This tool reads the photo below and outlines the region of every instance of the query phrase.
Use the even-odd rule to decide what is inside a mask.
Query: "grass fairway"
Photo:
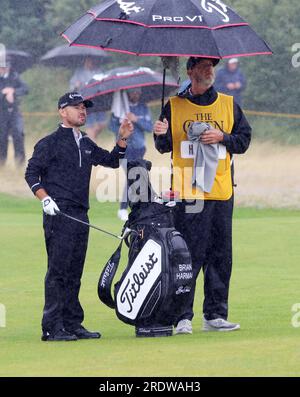
[[[92,330],[100,330],[103,336],[100,340],[65,343],[44,343],[40,341],[41,332],[40,325],[43,302],[43,281],[46,269],[46,259],[42,229],[40,204],[34,200],[17,199],[0,195],[0,303],[5,305],[7,313],[5,328],[0,328],[0,376],[300,376],[300,328],[295,328],[291,325],[292,305],[300,301],[300,273],[299,269],[300,247],[300,211],[274,210],[236,209],[234,220],[234,262],[230,300],[230,319],[241,322],[241,330],[233,333],[201,333],[202,277],[198,283],[193,335],[151,339],[135,339],[133,328],[120,322],[112,311],[99,302],[96,292],[99,272],[119,242],[108,236],[91,230],[89,247],[81,289],[81,301],[85,310],[85,325]],[[93,200],[90,215],[90,222],[119,234],[122,225],[116,217],[117,204],[100,204]]]

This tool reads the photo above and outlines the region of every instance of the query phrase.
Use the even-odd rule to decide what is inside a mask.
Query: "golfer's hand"
[[[169,124],[166,118],[164,118],[163,122],[161,121],[157,121],[155,122],[153,131],[156,136],[163,135],[167,133],[169,126]]]
[[[57,205],[49,195],[41,200],[43,208],[43,210],[45,213],[45,214],[53,216],[57,215],[57,211],[58,213],[60,211]]]
[[[134,113],[130,112],[126,114],[126,118],[133,123],[136,123],[138,120],[138,118]]]
[[[214,144],[219,143],[223,141],[224,135],[220,130],[214,129],[210,129],[201,134],[200,138],[200,142],[204,144]]]

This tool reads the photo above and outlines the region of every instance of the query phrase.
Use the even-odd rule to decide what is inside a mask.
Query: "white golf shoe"
[[[179,321],[176,327],[175,334],[192,334],[192,324],[190,320],[186,319]]]
[[[206,320],[203,316],[203,326],[202,330],[205,331],[216,331],[220,332],[221,331],[226,332],[238,330],[240,329],[240,324],[236,323],[232,323],[228,321],[221,318],[210,320]]]
[[[122,220],[120,221],[124,221],[124,222],[128,220],[128,213],[127,209],[119,209],[118,212],[118,217]]]

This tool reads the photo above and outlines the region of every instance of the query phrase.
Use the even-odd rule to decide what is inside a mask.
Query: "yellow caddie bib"
[[[196,152],[194,143],[188,140],[187,136],[187,132],[191,123],[198,121],[209,123],[212,127],[220,130],[225,133],[230,134],[232,130],[234,122],[233,97],[224,94],[218,93],[218,97],[213,104],[206,106],[201,106],[194,104],[187,99],[178,97],[174,97],[170,98],[171,108],[171,122],[173,146],[173,152],[172,156],[173,166],[172,190],[180,192],[180,199],[227,200],[231,198],[233,192],[230,161],[230,156],[223,145],[219,145],[219,160],[214,183],[210,193],[203,192],[198,188],[192,186],[192,180],[194,161]]]

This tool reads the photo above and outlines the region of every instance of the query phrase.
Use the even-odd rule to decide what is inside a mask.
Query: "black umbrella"
[[[130,89],[140,87],[142,91],[140,100],[145,103],[155,100],[160,98],[163,84],[163,74],[156,72],[149,68],[145,67],[122,67],[120,68],[113,69],[105,74],[95,76],[81,91],[81,92],[85,99],[92,99],[95,105],[96,106],[90,110],[100,110],[105,111],[111,109],[113,97],[113,93],[117,91]],[[178,85],[175,79],[167,77],[165,81],[165,91],[166,95],[169,95],[177,89]]]
[[[273,54],[270,48],[242,18],[220,0],[138,0],[134,1],[114,0],[107,0],[92,8],[61,34],[73,46],[86,46],[103,49],[110,51],[147,56],[175,57],[182,56],[194,56],[218,59],[234,57]],[[166,66],[168,62],[164,62],[164,77]],[[164,91],[163,89],[162,107],[164,103]]]
[[[247,56],[272,53],[269,47],[240,16],[219,0],[138,0],[134,1],[114,0],[107,0],[91,9],[68,28],[62,35],[68,40],[71,45],[80,46],[87,46],[138,55],[181,56],[198,56],[216,58],[224,58],[242,56]]]
[[[32,55],[27,52],[16,50],[14,50],[6,49],[6,59],[10,61],[11,67],[11,68],[19,73],[21,73],[32,66],[34,62]]]
[[[97,64],[108,62],[111,58],[107,53],[99,48],[99,49],[90,48],[86,47],[71,47],[67,45],[63,45],[54,48],[49,51],[41,58],[41,62],[45,65],[50,66],[73,67],[78,67],[83,63],[86,58],[91,58]]]

